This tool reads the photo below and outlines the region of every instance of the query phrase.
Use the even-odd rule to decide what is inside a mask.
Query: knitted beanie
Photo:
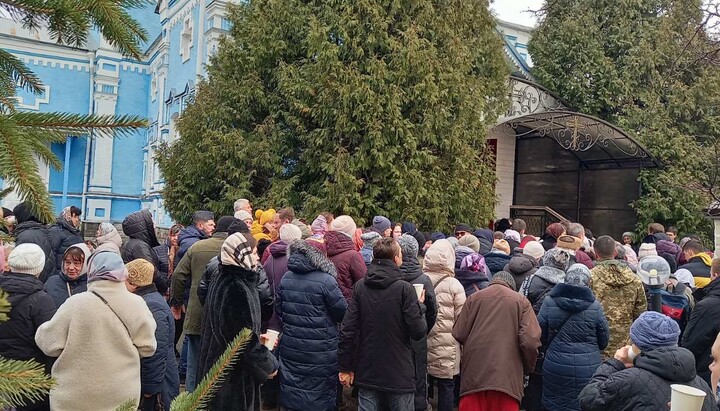
[[[530,241],[523,247],[523,254],[527,255],[537,260],[543,257],[545,253],[545,250],[541,243],[537,241]]]
[[[630,340],[639,348],[643,351],[647,351],[655,348],[667,346],[676,346],[680,333],[680,328],[676,321],[665,315],[654,311],[646,311],[639,316],[633,323],[630,329]]]
[[[250,213],[249,213],[245,210],[240,210],[234,213],[234,215],[235,219],[243,221],[247,220],[252,219],[252,217]]]
[[[567,284],[576,286],[589,287],[590,280],[591,276],[591,272],[585,265],[576,263],[571,266],[568,269],[566,273],[565,282]]]
[[[349,216],[345,215],[342,215],[335,218],[330,225],[330,230],[340,232],[353,239],[357,226],[353,219]]]
[[[638,258],[641,259],[644,257],[649,256],[657,256],[658,254],[656,248],[656,244],[652,243],[643,243],[642,245],[641,243],[638,253]]]
[[[492,278],[491,284],[502,284],[507,286],[514,291],[516,291],[516,282],[513,276],[509,273],[504,271],[499,271],[501,272],[496,273]]]
[[[136,259],[131,261],[125,265],[128,272],[127,282],[133,285],[140,287],[150,285],[153,281],[153,277],[155,268],[153,264],[144,259]]]
[[[287,244],[295,240],[300,240],[302,236],[301,229],[297,226],[293,224],[289,223],[290,224],[283,224],[279,231],[279,239]]]
[[[396,240],[400,246],[403,256],[408,255],[408,256],[417,257],[419,250],[419,246],[417,241],[414,236],[407,234],[403,234]]]
[[[459,223],[455,228],[454,233],[462,232],[471,233],[473,232],[473,228],[469,225],[464,223]]]
[[[313,234],[320,235],[324,235],[328,228],[327,220],[326,220],[325,216],[321,215],[319,215],[313,222],[311,225],[311,229]]]
[[[373,219],[373,223],[371,228],[375,231],[379,233],[384,233],[386,230],[391,228],[391,224],[390,220],[386,217],[382,216],[375,216]]]
[[[373,249],[374,246],[377,241],[383,237],[378,233],[373,231],[369,231],[369,232],[364,233],[360,236],[364,244],[364,248]]]
[[[218,219],[215,232],[223,233],[228,232],[228,230],[231,224],[236,220],[235,217],[231,216],[223,216]]]
[[[504,231],[505,238],[508,239],[513,240],[519,243],[522,241],[520,234],[518,231],[510,229]]]
[[[480,243],[478,239],[478,238],[471,234],[467,234],[463,236],[458,240],[459,245],[468,247],[468,248],[472,249],[475,253],[479,253],[480,247]]]
[[[43,251],[38,245],[30,243],[25,243],[15,247],[8,257],[8,263],[11,272],[16,273],[30,274],[37,276],[43,271],[45,264],[45,255]]]
[[[542,266],[550,267],[558,269],[565,271],[568,269],[570,262],[570,256],[568,252],[564,250],[557,248],[553,248],[545,253],[542,260]]]

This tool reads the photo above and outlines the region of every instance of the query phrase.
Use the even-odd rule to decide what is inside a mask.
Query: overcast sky
[[[495,0],[491,5],[491,9],[495,11],[496,15],[499,19],[511,22],[528,26],[534,26],[536,22],[534,15],[526,10],[536,10],[540,8],[544,2],[543,0]]]

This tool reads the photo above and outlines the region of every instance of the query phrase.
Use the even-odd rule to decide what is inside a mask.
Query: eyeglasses
[[[467,232],[456,232],[455,235],[456,239],[457,237],[458,239],[467,234]]]

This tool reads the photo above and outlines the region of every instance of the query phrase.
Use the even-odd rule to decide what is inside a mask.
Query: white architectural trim
[[[23,97],[19,96],[14,97],[17,101],[16,107],[20,109],[36,111],[40,111],[40,104],[48,104],[50,100],[50,86],[47,84],[43,84],[44,91],[41,98],[39,95],[35,98],[34,104],[24,104]]]

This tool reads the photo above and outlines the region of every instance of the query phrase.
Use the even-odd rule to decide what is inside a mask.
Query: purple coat
[[[367,267],[360,252],[356,251],[354,243],[352,239],[346,235],[335,231],[330,231],[325,234],[325,239],[328,256],[337,269],[337,280],[341,290],[347,301],[351,298],[354,284],[361,279],[365,277],[367,271]]]
[[[288,245],[283,241],[278,241],[269,245],[268,248],[270,254],[263,265],[267,275],[268,281],[272,290],[274,298],[277,299],[280,285],[282,278],[288,270],[288,260],[287,249]],[[268,328],[277,331],[282,330],[282,321],[275,312],[268,323]]]

